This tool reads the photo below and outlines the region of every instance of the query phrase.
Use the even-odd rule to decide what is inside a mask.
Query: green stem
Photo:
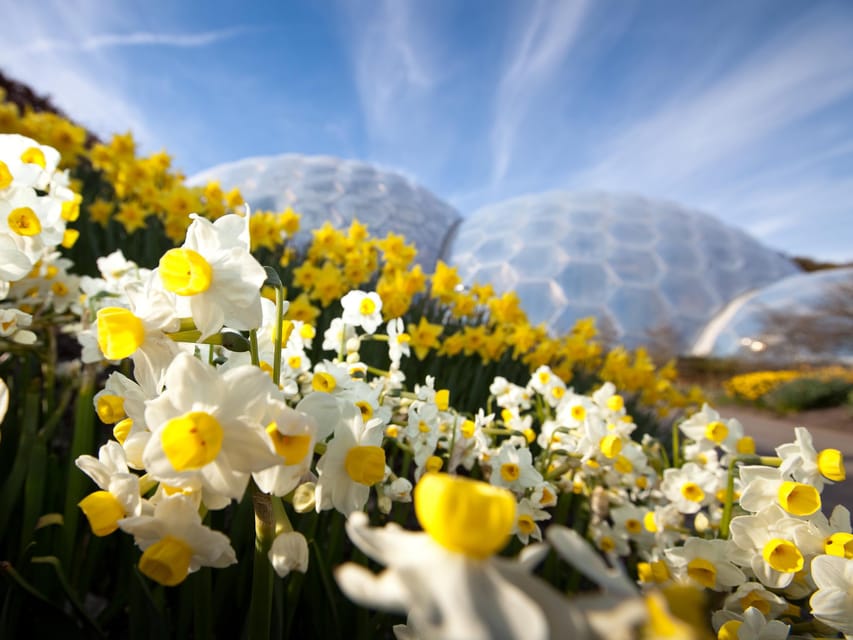
[[[280,285],[275,287],[275,330],[273,335],[274,340],[273,380],[277,387],[280,383],[281,364],[283,340],[283,329],[282,325],[283,319],[283,287]]]
[[[679,426],[674,424],[672,428],[672,437],[673,467],[676,468],[680,468],[681,464],[680,446],[679,435]]]
[[[248,625],[248,640],[266,640],[270,638],[273,589],[273,570],[267,554],[275,536],[275,517],[271,497],[252,484],[252,500],[254,508],[255,530],[255,549],[253,563],[252,589]]]
[[[753,455],[742,455],[732,457],[729,462],[727,474],[727,479],[725,499],[720,525],[720,536],[724,539],[728,539],[730,532],[730,524],[734,501],[734,494],[735,474],[738,462],[765,464],[771,466],[778,466],[782,461],[778,458],[761,457]]]
[[[251,360],[252,364],[256,366],[260,366],[258,343],[257,334],[257,330],[251,330],[249,335]]]

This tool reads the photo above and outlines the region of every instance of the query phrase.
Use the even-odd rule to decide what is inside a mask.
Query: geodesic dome
[[[718,316],[711,321],[700,335],[693,349],[693,354],[720,357],[740,357],[751,356],[763,359],[804,358],[830,360],[842,359],[853,360],[853,318],[850,314],[853,309],[853,268],[839,268],[793,275],[736,299]],[[817,333],[816,345],[802,335],[790,340],[785,329],[810,330]],[[772,321],[772,315],[781,313],[782,320],[802,318],[796,325],[777,324]],[[826,342],[827,349],[823,352],[819,347]]]
[[[419,249],[416,261],[430,271],[442,254],[444,238],[461,217],[454,208],[400,174],[380,169],[367,163],[324,156],[286,155],[251,158],[217,166],[193,176],[189,182],[197,185],[217,179],[224,189],[238,188],[253,210],[267,210],[280,211],[289,206],[302,215],[301,230],[296,239],[297,243],[303,243],[310,239],[310,230],[318,228],[328,221],[336,228],[345,228],[355,218],[367,226],[373,236],[381,237],[390,232],[402,234]]]
[[[768,249],[742,231],[727,226],[707,214],[662,201],[633,196],[602,193],[570,193],[557,191],[516,198],[478,209],[458,226],[449,244],[447,261],[457,267],[465,283],[489,282],[499,291],[516,290],[532,323],[545,322],[554,332],[565,333],[580,317],[596,316],[600,324],[622,343],[635,347],[649,341],[651,331],[666,332],[682,353],[691,346],[701,328],[732,299],[744,292],[770,283],[798,271],[793,262]]]

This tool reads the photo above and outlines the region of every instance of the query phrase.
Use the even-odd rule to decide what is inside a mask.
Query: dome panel
[[[378,168],[366,163],[323,156],[286,155],[248,159],[211,168],[190,178],[189,184],[202,184],[217,179],[225,191],[237,186],[253,210],[282,210],[289,206],[302,215],[301,230],[295,238],[298,245],[311,239],[310,231],[328,222],[339,228],[348,226],[354,218],[367,225],[372,235],[381,237],[390,232],[401,234],[418,248],[417,262],[430,271],[440,257],[445,237],[461,217],[455,209],[400,174]]]

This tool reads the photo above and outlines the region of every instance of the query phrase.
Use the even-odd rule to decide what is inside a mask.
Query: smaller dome
[[[842,360],[853,361],[853,268],[840,268],[793,275],[756,291],[752,291],[736,299],[708,324],[697,340],[692,351],[694,355],[722,357],[751,357],[765,359],[777,359]]]
[[[281,211],[289,206],[302,215],[301,230],[296,237],[297,243],[308,243],[311,231],[328,222],[338,229],[349,226],[354,218],[367,225],[372,236],[381,237],[390,232],[402,235],[419,249],[416,261],[430,271],[442,254],[445,237],[461,217],[455,209],[426,190],[400,174],[378,168],[367,163],[324,156],[285,155],[251,158],[213,167],[193,176],[188,182],[199,185],[216,179],[224,189],[238,188],[253,210]]]

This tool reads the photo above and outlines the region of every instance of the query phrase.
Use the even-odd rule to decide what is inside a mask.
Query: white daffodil
[[[714,499],[718,483],[716,476],[711,472],[703,469],[694,463],[687,463],[683,467],[666,469],[664,473],[661,491],[678,509],[682,514],[693,514],[698,512],[703,506],[709,504]]]
[[[740,467],[740,476],[743,486],[740,502],[741,507],[747,511],[755,513],[765,508],[768,504],[773,503],[779,504],[788,514],[799,517],[806,517],[817,513],[821,507],[821,497],[819,491],[812,485],[788,480],[780,474],[780,469],[756,465]]]
[[[201,480],[204,492],[204,503],[211,509],[224,508],[231,499],[241,499],[251,474],[279,463],[280,457],[269,447],[269,436],[263,431],[262,422],[268,398],[275,390],[271,380],[261,369],[252,366],[240,367],[221,373],[206,363],[186,353],[180,353],[166,371],[164,392],[146,405],[145,420],[152,433],[143,453],[143,462],[151,477],[172,487],[190,486],[193,481]]]
[[[751,607],[758,609],[766,618],[773,619],[779,618],[789,607],[787,600],[772,592],[759,583],[755,582],[748,582],[741,585],[731,594],[727,597],[724,603],[724,609],[738,613],[743,613]]]
[[[666,549],[665,554],[676,578],[691,580],[706,588],[718,591],[725,591],[744,582],[746,578],[743,572],[731,563],[728,557],[730,551],[731,543],[726,540],[708,540],[692,537],[681,547]]]
[[[37,338],[36,334],[25,328],[31,326],[32,316],[16,308],[4,308],[0,310],[0,336],[6,337],[10,340],[19,344],[34,344]]]
[[[580,428],[588,417],[594,416],[599,420],[598,409],[589,397],[575,393],[570,390],[565,394],[556,408],[555,414],[555,418],[557,422],[570,428]]]
[[[620,395],[616,393],[616,388],[614,384],[610,382],[605,382],[599,389],[592,394],[592,399],[599,409],[603,418],[608,422],[622,422],[626,415],[625,404],[624,398]]]
[[[0,178],[8,176],[5,180],[0,179],[0,191],[7,189],[18,189],[24,187],[46,191],[48,187],[60,161],[60,155],[57,150],[49,146],[40,144],[31,138],[17,134],[2,134],[0,138]]]
[[[613,522],[614,531],[619,535],[623,534],[638,543],[642,541],[649,545],[653,540],[653,535],[644,525],[644,520],[649,512],[647,508],[626,501],[624,504],[610,508],[610,516]]]
[[[739,565],[750,567],[759,581],[769,588],[782,589],[789,586],[797,573],[808,565],[803,552],[796,543],[796,529],[802,525],[802,520],[790,517],[776,504],[772,504],[754,515],[733,517],[730,526],[731,540],[738,548],[730,551],[730,558]]]
[[[109,360],[120,360],[129,356],[134,361],[134,377],[148,394],[154,394],[162,388],[164,372],[181,348],[167,336],[165,332],[177,331],[180,323],[175,311],[174,298],[160,287],[154,275],[150,274],[146,280],[129,283],[125,289],[129,307],[104,307],[98,310],[96,327],[98,343],[105,358]]]
[[[848,636],[853,634],[853,559],[842,558],[836,556],[822,555],[817,557],[812,561],[811,570],[812,577],[818,589],[810,598],[809,603],[812,615],[819,620]]]
[[[270,445],[280,458],[279,464],[254,473],[253,477],[259,488],[266,493],[277,496],[283,496],[295,488],[310,469],[316,438],[316,420],[301,409],[314,403],[305,398],[294,410],[287,406],[283,401],[270,399],[268,407],[268,414],[262,421],[267,423],[266,430],[270,439]]]
[[[595,546],[609,556],[626,556],[630,554],[630,548],[627,534],[623,531],[615,531],[608,522],[602,520],[590,524],[588,534]]]
[[[292,571],[303,573],[307,571],[309,560],[309,551],[307,541],[303,534],[295,531],[279,533],[275,538],[268,553],[269,559],[277,575],[282,578],[286,576]]]
[[[738,445],[744,434],[742,424],[736,419],[727,419],[721,418],[720,414],[705,403],[701,410],[680,424],[679,428],[686,437],[692,440],[704,449],[719,447],[728,452],[739,452]]]
[[[322,349],[336,354],[345,353],[345,347],[347,343],[356,336],[355,327],[347,324],[340,318],[334,318],[331,322],[328,329],[324,333],[324,340],[322,344]]]
[[[382,300],[376,292],[367,292],[355,290],[346,294],[341,300],[343,311],[341,318],[345,324],[356,327],[361,327],[367,334],[373,334],[382,322]]]
[[[776,450],[777,455],[782,458],[782,463],[779,469],[781,474],[785,476],[791,475],[795,480],[812,485],[820,492],[825,482],[831,483],[841,481],[847,478],[842,454],[839,450],[830,448],[817,452],[814,446],[811,434],[804,428],[798,426],[795,430],[795,442],[781,445]]]
[[[508,488],[519,493],[543,482],[543,476],[533,467],[532,453],[528,447],[517,447],[505,441],[501,446],[496,455],[490,459],[491,471],[490,482],[495,486]]]
[[[439,429],[439,425],[442,419],[442,414],[434,403],[417,401],[409,407],[406,427],[403,432],[407,443],[413,448],[415,464],[420,468],[424,466],[428,459],[434,454],[440,438],[442,434]]]
[[[201,334],[200,341],[217,332],[224,326],[240,330],[256,329],[261,325],[262,315],[260,289],[266,278],[266,272],[249,251],[248,228],[246,218],[233,214],[226,215],[213,222],[192,214],[193,221],[187,231],[185,243],[180,248],[169,250],[160,260],[157,271],[165,289],[179,295],[179,311],[186,307]]]
[[[100,490],[86,496],[79,504],[89,522],[95,536],[104,536],[118,529],[120,520],[126,517],[140,515],[142,510],[139,477],[129,471],[123,449],[117,442],[111,441],[100,447],[98,459],[88,455],[79,456],[74,463],[97,484]]]
[[[494,396],[498,406],[502,408],[512,408],[529,409],[531,406],[531,401],[532,395],[529,389],[515,384],[500,376],[496,376],[490,386],[490,394]]]
[[[236,555],[227,536],[203,525],[194,502],[188,497],[177,495],[163,500],[156,505],[153,515],[136,516],[120,520],[119,525],[122,530],[134,536],[136,545],[144,551],[138,565],[140,571],[153,580],[166,586],[174,586],[181,583],[189,574],[204,566],[220,568],[236,563]]]
[[[548,405],[555,408],[561,401],[566,393],[566,384],[546,365],[542,365],[532,374],[528,387],[532,391],[534,391],[542,396]]]
[[[401,361],[403,356],[410,357],[410,343],[411,339],[408,333],[405,332],[405,326],[401,318],[396,318],[389,321],[386,326],[387,330],[389,355],[390,365],[393,370],[399,369]]]
[[[851,527],[850,511],[842,505],[837,505],[833,510],[828,520],[822,513],[817,513],[806,520],[796,533],[796,541],[798,546],[803,549],[805,553],[816,555],[826,554],[850,559],[853,558],[853,535]]]
[[[363,508],[369,496],[371,486],[383,480],[385,476],[385,453],[381,446],[384,432],[384,427],[380,420],[374,419],[365,423],[359,410],[347,401],[341,404],[341,418],[336,424],[333,437],[327,444],[326,451],[317,463],[316,468],[319,477],[316,487],[316,510],[320,511],[334,508],[346,515]]]
[[[769,619],[757,608],[753,607],[747,609],[742,615],[728,610],[716,611],[712,617],[712,623],[720,640],[785,640],[789,636],[790,626],[778,620]]]
[[[106,424],[113,424],[113,435],[124,449],[128,466],[135,469],[143,469],[142,453],[151,435],[145,421],[145,403],[158,395],[156,391],[151,390],[147,392],[142,386],[118,372],[113,372],[107,379],[103,390],[96,394],[93,401],[97,415]]]
[[[16,240],[14,235],[0,232],[0,281],[6,282],[4,288],[8,288],[9,283],[23,279],[31,270],[35,261],[27,254]]]
[[[529,544],[531,538],[537,541],[542,541],[542,532],[537,522],[547,520],[551,518],[550,513],[538,507],[536,503],[526,498],[522,498],[517,505],[516,514],[516,520],[514,525],[512,531],[524,545]]]
[[[500,637],[508,639],[587,638],[592,636],[585,620],[569,601],[529,572],[548,549],[540,545],[526,547],[518,562],[494,556],[508,541],[515,517],[515,501],[510,492],[480,482],[433,472],[424,476],[415,489],[415,509],[424,533],[409,532],[392,523],[380,528],[371,528],[366,513],[353,512],[347,521],[347,533],[354,544],[371,558],[387,568],[378,575],[351,562],[338,567],[334,575],[345,594],[359,605],[408,614],[408,629],[415,637],[483,639]]]
[[[16,247],[28,257],[33,265],[49,250],[59,245],[62,241],[65,229],[65,223],[61,216],[62,208],[61,201],[45,196],[38,196],[32,189],[15,191],[7,197],[0,199],[0,234],[12,238]]]

